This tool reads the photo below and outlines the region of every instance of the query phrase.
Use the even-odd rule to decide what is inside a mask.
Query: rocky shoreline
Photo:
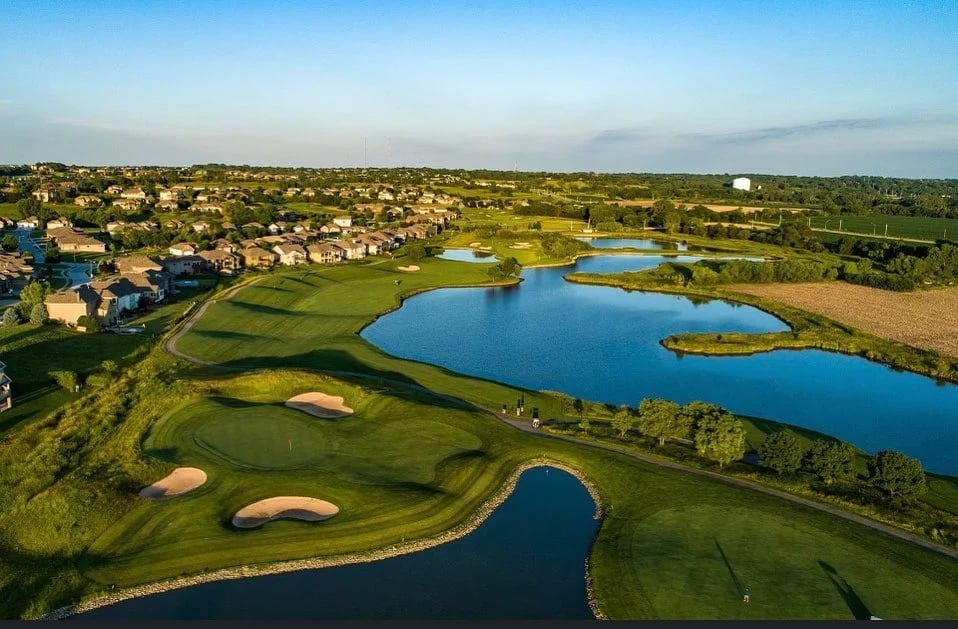
[[[592,498],[596,506],[594,519],[602,519],[604,511],[597,487],[577,470],[553,460],[537,459],[518,466],[509,476],[497,492],[481,506],[469,520],[437,536],[408,543],[393,545],[372,551],[319,558],[285,561],[261,565],[227,568],[186,577],[182,577],[102,594],[76,604],[64,606],[37,618],[41,620],[56,620],[79,614],[134,598],[151,595],[210,582],[244,578],[304,570],[324,568],[372,562],[426,550],[464,537],[477,529],[513,492],[521,475],[527,470],[539,467],[550,467],[568,472],[580,481]],[[587,557],[585,564],[586,588],[589,606],[597,620],[604,618],[595,601]]]

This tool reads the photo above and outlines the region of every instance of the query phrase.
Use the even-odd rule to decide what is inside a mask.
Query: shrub
[[[44,303],[37,303],[32,307],[30,315],[30,323],[40,325],[45,324],[48,319],[48,313]]]
[[[58,385],[68,391],[74,392],[79,385],[79,377],[77,373],[72,371],[52,371],[47,373]]]

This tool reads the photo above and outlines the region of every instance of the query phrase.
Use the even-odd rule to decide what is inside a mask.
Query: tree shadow
[[[740,580],[734,571],[723,549],[716,538],[714,539],[715,545],[728,571],[737,595],[742,596],[745,590]]]
[[[865,604],[857,594],[853,587],[843,578],[837,572],[834,567],[826,562],[819,560],[818,562],[854,616],[858,620],[869,620],[872,614]]]

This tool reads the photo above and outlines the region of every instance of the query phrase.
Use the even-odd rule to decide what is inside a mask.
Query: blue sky
[[[537,2],[55,2],[7,0],[0,25],[0,163],[189,164],[209,161],[266,165],[359,166],[366,160],[370,166],[420,166],[572,171],[745,172],[823,175],[860,174],[958,178],[958,2],[719,1]]]

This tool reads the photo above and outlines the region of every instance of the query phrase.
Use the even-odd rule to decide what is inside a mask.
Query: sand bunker
[[[514,249],[528,249],[532,247],[531,243],[527,242],[516,242],[509,248]]]
[[[335,418],[347,416],[353,413],[353,409],[345,406],[343,396],[332,396],[318,392],[310,392],[294,396],[285,402],[286,406],[297,409],[318,417],[327,418]]]
[[[186,493],[203,485],[207,479],[207,474],[201,469],[189,467],[183,467],[175,469],[166,477],[142,489],[138,494],[142,497],[157,500],[163,500],[175,497]]]
[[[281,496],[262,500],[240,509],[234,516],[232,520],[233,525],[239,528],[255,528],[274,520],[285,518],[303,520],[313,522],[331,518],[339,512],[339,507],[329,502],[314,498],[291,496]]]
[[[481,242],[474,242],[469,244],[469,247],[479,247],[481,244]]]
[[[410,265],[406,266],[398,266],[397,269],[401,271],[409,272],[413,272],[421,270],[419,269],[421,268],[417,265]]]
[[[478,248],[486,251],[492,250],[492,247],[490,246],[482,246]]]

